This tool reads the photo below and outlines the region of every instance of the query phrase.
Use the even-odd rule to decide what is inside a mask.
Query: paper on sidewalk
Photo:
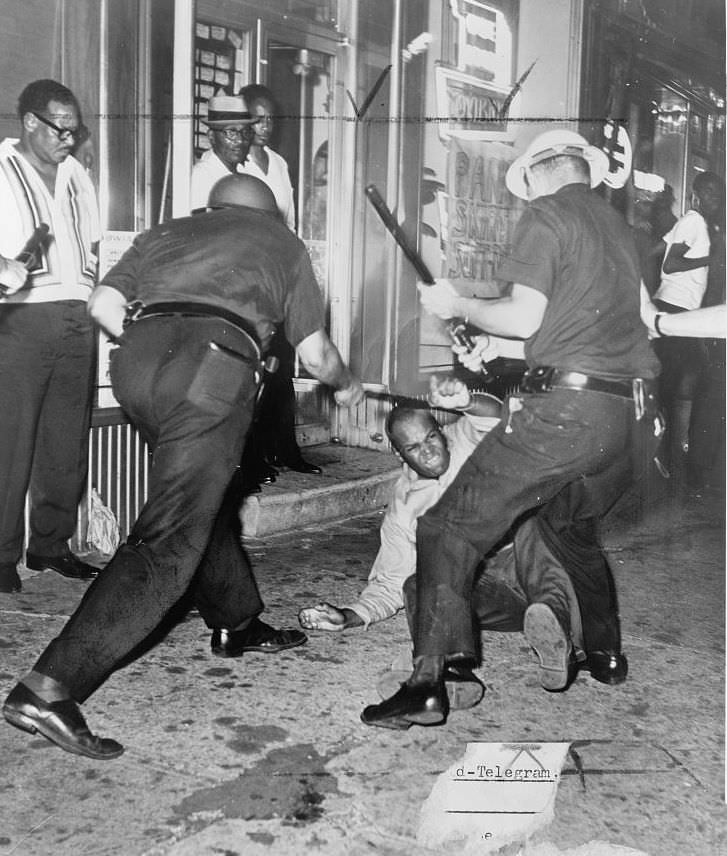
[[[417,839],[425,847],[436,848],[446,844],[458,842],[457,852],[484,854],[496,851],[512,842],[523,842],[537,830],[547,825],[552,819],[557,788],[569,743],[476,743],[468,743],[464,757],[440,775],[422,809]]]

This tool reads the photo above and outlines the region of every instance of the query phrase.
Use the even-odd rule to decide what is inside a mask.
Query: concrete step
[[[323,473],[319,475],[303,474],[284,468],[280,470],[276,482],[262,487],[261,493],[249,495],[240,510],[244,539],[254,539],[303,527],[321,524],[372,511],[387,504],[392,486],[401,470],[396,458],[388,452],[348,447],[338,444],[329,443],[302,448],[305,460],[322,467]]]

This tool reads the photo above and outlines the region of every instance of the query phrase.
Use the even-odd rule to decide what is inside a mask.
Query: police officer
[[[511,251],[496,276],[512,287],[498,300],[461,297],[447,280],[420,291],[425,309],[444,318],[463,317],[490,335],[520,340],[528,366],[520,395],[509,398],[507,417],[483,439],[438,504],[419,519],[417,531],[417,592],[413,674],[391,698],[362,711],[365,724],[397,728],[409,723],[432,725],[446,722],[449,706],[443,676],[447,662],[476,657],[476,643],[470,619],[476,565],[521,514],[549,502],[568,486],[581,484],[564,528],[574,555],[582,556],[588,575],[599,590],[607,586],[607,564],[596,539],[596,522],[632,483],[631,449],[647,445],[655,414],[653,384],[659,368],[639,316],[639,260],[628,225],[593,189],[605,178],[609,163],[604,153],[570,130],[556,129],[539,135],[509,169],[505,180],[510,192],[530,202],[516,227]],[[555,604],[547,598],[529,605],[524,617],[524,633],[536,649],[560,629],[559,653],[564,663],[571,650]],[[603,644],[589,645],[589,656],[601,657],[607,669],[619,670],[616,631],[603,627]],[[562,669],[562,686],[567,686],[568,669]]]
[[[92,586],[76,612],[5,701],[3,714],[12,725],[44,735],[67,751],[101,759],[115,758],[124,751],[118,742],[91,734],[78,706],[122,660],[154,630],[175,603],[188,591],[212,632],[212,652],[220,656],[237,657],[250,650],[273,653],[302,644],[307,638],[298,630],[276,630],[259,619],[263,607],[250,566],[240,544],[238,505],[233,490],[224,495],[234,476],[250,424],[260,376],[261,359],[277,322],[285,321],[287,332],[308,372],[334,389],[338,405],[353,406],[364,392],[325,333],[323,301],[305,247],[278,218],[274,196],[264,183],[250,176],[230,175],[214,186],[206,213],[161,224],[140,235],[95,291],[89,308],[93,317],[119,344],[112,357],[111,374],[114,393],[153,451],[148,498],[128,538]],[[134,306],[133,322],[123,326],[128,305]]]

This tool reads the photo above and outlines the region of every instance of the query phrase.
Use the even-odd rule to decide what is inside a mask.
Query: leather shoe
[[[99,574],[99,569],[84,562],[69,551],[65,555],[48,557],[30,553],[26,553],[25,564],[27,568],[38,571],[53,570],[68,578],[86,580],[95,578]]]
[[[378,704],[367,706],[360,715],[361,721],[368,725],[400,730],[408,729],[412,724],[431,726],[445,723],[450,709],[445,684],[442,682],[411,685],[404,682],[393,696]]]
[[[243,631],[233,631],[222,629],[214,629],[211,640],[211,650],[214,655],[227,658],[238,657],[247,652],[275,653],[302,645],[307,641],[307,636],[299,630],[293,629],[276,629],[255,617]]]
[[[3,716],[11,724],[23,730],[33,734],[37,732],[66,751],[99,760],[110,760],[120,756],[124,751],[124,747],[112,739],[99,737],[91,733],[77,704],[71,699],[47,703],[23,684],[19,682],[8,696],[3,707]]]
[[[540,678],[541,686],[548,691],[560,691],[567,687],[575,675],[575,657],[572,644],[552,609],[545,603],[537,602],[530,605],[525,612],[523,627],[524,635],[539,659]]]
[[[276,469],[266,463],[262,463],[259,467],[254,476],[256,482],[263,485],[269,485],[275,483],[278,473]]]
[[[624,653],[609,651],[594,651],[588,653],[585,664],[585,668],[590,671],[591,676],[596,680],[604,684],[615,685],[622,683],[626,680],[628,669],[628,663]]]
[[[485,693],[484,685],[468,666],[456,664],[450,664],[445,667],[444,678],[450,710],[462,710],[471,708],[479,704]],[[411,673],[399,670],[389,670],[380,680],[377,685],[377,690],[382,698],[386,699],[394,694],[405,681]]]
[[[306,461],[302,457],[291,461],[285,460],[274,460],[277,466],[285,467],[290,470],[305,474],[322,474],[322,468]]]
[[[22,587],[22,582],[17,572],[16,563],[2,563],[0,566],[0,592],[5,593],[13,593],[21,591]]]

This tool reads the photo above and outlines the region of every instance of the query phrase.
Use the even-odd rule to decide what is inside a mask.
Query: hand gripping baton
[[[387,230],[392,236],[408,260],[413,266],[422,282],[428,285],[433,285],[435,280],[419,253],[415,250],[374,184],[370,184],[365,189],[365,193]],[[463,347],[469,352],[473,350],[475,343],[463,319],[454,318],[447,321],[447,328],[451,337],[456,344]],[[487,378],[488,373],[484,363],[481,367],[481,373]]]
[[[14,260],[19,262],[25,266],[28,271],[34,264],[37,251],[40,249],[46,240],[49,233],[49,226],[45,223],[40,223],[35,229],[23,247]],[[0,296],[4,296],[8,289],[5,285],[0,284]]]
[[[15,258],[15,260],[21,262],[25,267],[29,269],[35,259],[36,251],[41,248],[49,233],[49,226],[45,223],[40,223],[34,230],[30,237],[26,242],[19,254]]]

